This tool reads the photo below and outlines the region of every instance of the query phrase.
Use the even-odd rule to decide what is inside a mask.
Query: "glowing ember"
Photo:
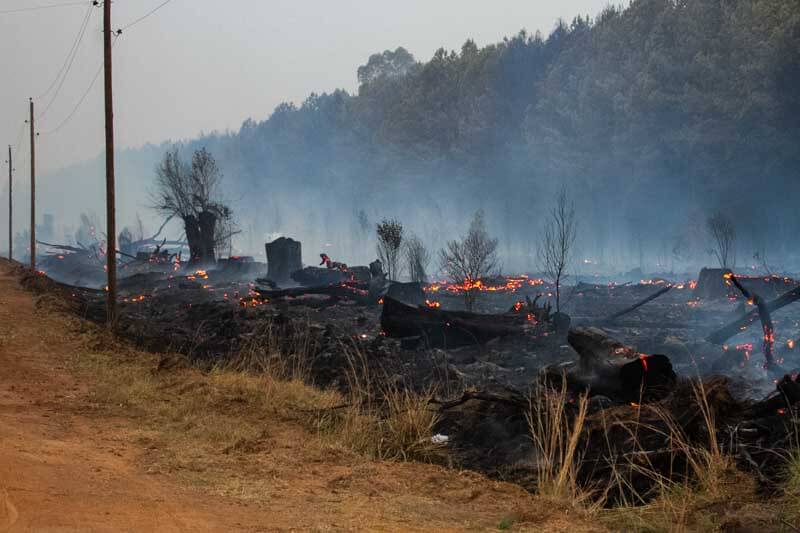
[[[468,291],[495,292],[515,292],[525,286],[536,286],[543,285],[544,281],[540,279],[532,279],[525,275],[520,276],[505,278],[505,283],[495,284],[488,284],[482,280],[472,280],[468,279],[460,283],[451,283],[444,281],[431,284],[424,288],[425,292],[434,293],[444,291],[456,294]]]
[[[433,301],[429,300],[426,299],[425,304],[430,308],[439,308],[441,307],[441,303],[437,301]]]

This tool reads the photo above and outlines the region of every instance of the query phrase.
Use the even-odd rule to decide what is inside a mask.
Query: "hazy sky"
[[[570,19],[577,14],[595,16],[609,0],[412,0],[396,1],[372,0],[172,0],[159,11],[124,32],[115,45],[114,60],[116,138],[118,147],[190,137],[202,131],[237,129],[245,118],[264,119],[281,101],[301,102],[307,94],[342,88],[356,90],[356,69],[373,53],[403,45],[420,60],[427,60],[437,48],[459,49],[466,38],[473,38],[480,47],[522,30],[549,32],[559,17]],[[15,145],[27,111],[28,96],[41,96],[54,81],[76,37],[90,2],[29,12],[1,13],[9,10],[57,4],[75,4],[74,0],[0,0],[0,43],[4,52],[0,58],[0,146]],[[58,132],[47,134],[70,114],[98,71],[102,58],[102,7],[92,8],[88,27],[57,97],[37,123],[39,138],[37,163],[43,172],[100,154],[103,148],[103,100],[102,73],[73,117]],[[115,0],[112,27],[122,27],[161,4],[164,0]],[[16,166],[19,172],[27,168],[26,131]],[[37,116],[47,108],[60,83],[37,103]]]

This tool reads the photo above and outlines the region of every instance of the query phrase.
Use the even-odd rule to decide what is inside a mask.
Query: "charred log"
[[[286,298],[298,298],[310,295],[322,295],[327,296],[331,299],[331,303],[335,303],[341,300],[352,300],[362,305],[367,305],[375,302],[370,298],[367,284],[359,283],[339,283],[339,284],[317,287],[297,287],[285,289],[271,290],[257,288],[255,289],[261,296],[271,300]]]
[[[772,354],[774,342],[774,327],[770,313],[764,300],[761,296],[753,292],[747,290],[732,273],[728,273],[725,277],[730,280],[746,299],[756,305],[763,332],[763,348],[766,361],[765,365],[771,365],[773,361]]]
[[[570,389],[574,391],[588,391],[593,395],[602,395],[616,401],[639,403],[644,400],[650,401],[665,397],[674,389],[677,379],[669,358],[660,354],[647,355],[638,353],[632,348],[616,341],[598,328],[574,328],[568,332],[568,342],[579,355],[578,365],[563,366],[545,371],[544,375],[549,381],[557,383],[559,373],[564,373]]]
[[[714,332],[707,337],[708,342],[719,345],[723,344],[729,339],[747,328],[754,321],[759,317],[759,311],[756,309],[737,319],[720,329]],[[765,308],[767,312],[772,313],[800,299],[800,286],[794,289],[785,293],[780,297],[765,304]]]
[[[524,317],[509,314],[501,315],[486,315],[457,311],[445,311],[437,308],[413,307],[402,303],[390,297],[385,297],[381,317],[381,328],[388,336],[396,338],[415,337],[422,337],[428,346],[440,348],[482,344],[496,338],[521,334],[523,331]]]

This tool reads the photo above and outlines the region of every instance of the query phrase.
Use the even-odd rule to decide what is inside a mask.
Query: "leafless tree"
[[[475,286],[480,279],[494,272],[498,264],[496,251],[499,240],[490,237],[486,228],[485,217],[483,210],[478,210],[473,218],[467,235],[458,241],[449,241],[444,249],[440,251],[441,269],[452,283],[465,283],[465,301],[467,310],[472,311],[479,292],[479,287]]]
[[[707,220],[707,227],[714,243],[713,251],[721,267],[724,269],[730,268],[735,265],[735,251],[736,231],[733,222],[727,215],[720,211],[715,211]]]
[[[195,151],[188,165],[180,159],[178,149],[176,148],[165,154],[157,169],[156,190],[153,203],[154,208],[168,216],[179,216],[184,224],[185,234],[190,250],[190,261],[196,264],[211,263],[215,262],[215,249],[231,235],[220,235],[220,227],[231,220],[231,210],[222,203],[220,187],[222,175],[213,157],[205,148]]]
[[[411,281],[419,282],[423,283],[427,281],[427,269],[431,258],[430,253],[420,238],[416,236],[412,236],[405,242],[405,255],[408,272]]]
[[[576,236],[576,225],[574,205],[567,193],[566,189],[562,189],[557,196],[556,203],[544,225],[542,237],[538,250],[538,259],[540,267],[546,278],[555,285],[556,295],[556,311],[560,313],[560,296],[561,284],[567,276],[567,270],[572,259],[572,253]]]
[[[399,263],[403,240],[403,233],[404,229],[402,223],[395,219],[383,219],[377,226],[376,230],[377,236],[377,252],[380,260],[386,269],[387,279],[395,281],[399,274]]]

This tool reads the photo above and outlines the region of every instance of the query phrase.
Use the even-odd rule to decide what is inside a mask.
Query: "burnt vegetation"
[[[681,529],[702,529],[708,508],[780,502],[783,507],[759,524],[797,526],[800,488],[800,326],[796,202],[800,164],[796,143],[800,129],[800,13],[790,0],[672,2],[637,0],[625,9],[607,8],[596,18],[560,22],[548,36],[524,33],[483,48],[468,40],[459,52],[438,51],[428,62],[419,62],[404,48],[373,55],[358,71],[359,92],[312,95],[299,107],[284,103],[264,122],[247,121],[236,134],[212,134],[181,148],[194,154],[186,163],[172,146],[157,166],[153,208],[167,220],[180,219],[184,234],[174,241],[149,237],[140,222],[120,236],[122,306],[117,334],[163,356],[156,372],[181,364],[259,374],[336,391],[341,402],[316,410],[315,426],[346,428],[349,446],[373,457],[430,461],[470,468],[636,530],[662,523]],[[95,322],[105,320],[103,289],[66,269],[98,271],[105,249],[94,218],[86,214],[75,237],[81,245],[53,246],[41,272],[21,272],[27,286],[58,296],[58,305]],[[238,231],[222,192],[222,166],[232,191],[247,193],[241,205],[273,234],[266,243],[251,229],[249,246],[231,241]],[[737,266],[737,250],[753,246],[760,264]],[[397,198],[412,193],[416,210],[403,211]],[[331,176],[352,176],[348,187],[330,187]],[[781,224],[763,224],[765,213],[776,214]],[[782,266],[766,264],[767,247]],[[302,204],[302,226],[290,215]],[[270,265],[257,260],[263,246]]]

